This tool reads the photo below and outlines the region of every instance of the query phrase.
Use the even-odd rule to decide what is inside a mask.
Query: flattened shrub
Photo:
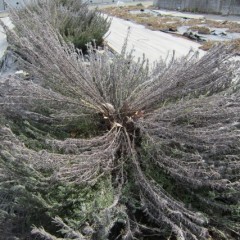
[[[127,54],[124,47],[121,55],[111,55],[106,51],[101,52],[91,47],[86,57],[71,44],[67,44],[52,24],[42,21],[42,15],[34,11],[28,10],[31,15],[31,24],[22,19],[18,11],[13,11],[10,16],[16,28],[6,31],[13,47],[17,46],[18,50],[15,54],[19,57],[24,71],[28,73],[28,77],[7,76],[0,81],[0,236],[4,239],[32,239],[55,240],[69,239],[100,240],[127,240],[131,239],[156,240],[162,239],[181,240],[235,240],[240,238],[240,216],[239,212],[240,186],[240,64],[235,57],[236,51],[232,46],[217,46],[199,59],[197,54],[190,54],[179,59],[160,60],[151,70],[144,59],[134,63],[132,54]]]

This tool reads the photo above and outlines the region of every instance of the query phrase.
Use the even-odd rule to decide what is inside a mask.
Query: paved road
[[[132,22],[116,18],[113,17],[111,26],[106,38],[108,45],[117,52],[120,53],[129,28],[130,28],[130,35],[128,41],[128,51],[133,48],[135,49],[134,54],[135,58],[142,58],[143,54],[148,58],[151,64],[156,60],[160,59],[160,57],[164,58],[170,53],[171,55],[174,49],[175,51],[175,56],[180,57],[185,55],[192,49],[197,51],[200,46],[198,43],[169,34],[158,31],[154,31],[147,29],[143,26]],[[204,55],[204,52],[200,50],[200,55]]]

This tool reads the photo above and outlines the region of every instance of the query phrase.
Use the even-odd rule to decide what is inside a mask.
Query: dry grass
[[[204,42],[202,46],[199,48],[205,51],[208,51],[209,50],[219,43],[218,41],[208,41]],[[240,53],[240,39],[236,39],[234,40],[223,42],[223,43],[227,45],[233,45],[238,53],[239,51]]]
[[[142,17],[136,17],[138,16],[134,17],[134,21],[137,23],[145,25],[150,29],[153,30],[162,30],[173,29],[177,30],[178,25],[179,27],[179,22],[174,19],[169,17],[162,19],[158,17],[152,16],[148,18],[147,19]]]
[[[240,39],[235,39],[237,40],[233,40],[232,42],[235,46],[237,51],[240,52]]]
[[[130,11],[144,9],[144,7],[140,6],[130,6],[124,7],[126,6],[123,7],[113,7],[107,8],[102,10],[103,12],[112,16],[118,17],[126,20],[130,20],[139,24],[145,25],[148,28],[152,30],[165,30],[170,28],[173,29],[177,29],[177,27],[182,25],[182,20],[174,17],[166,17],[154,16],[148,13],[131,14]]]
[[[215,41],[207,41],[205,42],[204,42],[200,48],[201,49],[205,51],[207,51],[217,44],[219,42]]]
[[[227,32],[235,32],[240,33],[240,24],[236,22],[222,21],[216,21],[210,20],[206,20],[206,24],[210,27],[219,28],[228,28]]]
[[[187,20],[187,26],[192,26],[201,24],[205,24],[206,25],[210,28],[226,28],[228,32],[233,32],[240,33],[240,24],[236,22],[224,21],[218,21],[203,19],[200,20],[196,19],[191,19]]]
[[[228,32],[240,32],[240,24],[235,22],[222,21],[218,21],[202,19],[186,19],[184,20],[178,17],[164,16],[153,16],[149,13],[135,14],[131,14],[130,11],[134,10],[149,9],[143,6],[122,6],[120,7],[111,7],[103,9],[102,11],[107,14],[121,18],[127,20],[131,20],[137,23],[145,25],[153,30],[164,30],[168,28],[175,28],[186,25],[194,27],[198,30],[206,32],[205,34],[211,33],[209,29],[208,30],[202,27],[196,25],[205,24],[209,27],[219,28],[228,28]]]
[[[130,14],[130,11],[137,10],[146,9],[150,9],[143,6],[123,6],[119,7],[111,7],[101,10],[105,13],[109,15],[121,18],[126,20],[130,20],[136,23],[141,24],[152,30],[172,30],[176,31],[178,27],[185,26],[190,26],[191,31],[196,31],[200,34],[210,34],[210,28],[228,28],[227,32],[235,32],[240,33],[240,24],[235,22],[222,21],[218,21],[202,19],[183,19],[178,17],[164,16],[154,16],[149,13]],[[199,48],[206,51],[210,49],[219,42],[215,41],[207,41]],[[240,39],[229,41],[225,44],[232,44],[236,45],[236,50],[240,52]],[[203,24],[208,26],[198,26]]]
[[[195,31],[199,33],[200,34],[210,34],[210,32],[211,32],[209,28],[204,26],[194,26],[190,28],[192,31]]]

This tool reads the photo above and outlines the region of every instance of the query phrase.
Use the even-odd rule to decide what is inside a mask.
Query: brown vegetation
[[[134,6],[123,6],[121,7],[112,7],[103,9],[102,11],[112,16],[115,16],[126,20],[130,20],[137,23],[145,25],[148,28],[152,30],[171,30],[176,31],[178,27],[183,26],[190,26],[190,29],[194,31],[198,31],[199,34],[210,34],[210,28],[227,28],[229,32],[235,32],[240,33],[240,24],[235,22],[225,21],[217,21],[202,19],[183,19],[178,17],[164,16],[154,16],[148,13],[131,14],[130,11],[144,9],[144,7]],[[203,49],[208,49],[212,46],[212,42],[206,42],[202,48]],[[201,26],[202,24],[207,26]]]
[[[204,42],[200,48],[202,50],[207,51],[211,49],[213,47],[219,43],[216,41],[207,41],[205,42]]]
[[[131,10],[138,10],[142,9],[142,8],[134,6],[126,7],[112,7],[104,9],[102,11],[112,16],[115,16],[126,20],[130,20],[139,24],[143,24],[144,25],[148,28],[154,30],[165,30],[171,28],[176,28],[181,25],[181,20],[173,17],[164,17],[152,16],[154,15],[148,13],[144,13],[134,14],[130,13]]]
[[[206,20],[206,24],[210,27],[219,28],[225,28],[229,29],[227,31],[229,32],[233,32],[240,33],[240,23],[228,21],[220,21]]]
[[[191,32],[192,31],[195,31],[199,33],[200,34],[210,34],[210,32],[211,32],[209,28],[204,26],[194,26],[190,27]]]
[[[234,40],[222,42],[222,44],[227,45],[232,45],[235,49],[235,50],[238,54],[240,51],[240,39],[235,39],[237,40]],[[200,48],[201,49],[207,51],[209,50],[218,44],[220,43],[216,41],[207,41],[205,42],[204,42]]]
[[[102,9],[103,12],[109,14],[109,15],[119,17],[127,20],[131,20],[136,22],[139,23],[148,25],[148,24],[150,20],[152,29],[157,30],[164,28],[164,24],[165,24],[170,21],[175,21],[174,25],[178,27],[181,26],[185,25],[190,26],[196,26],[201,24],[205,24],[209,27],[222,28],[228,28],[230,33],[231,32],[240,32],[240,24],[236,22],[226,21],[218,21],[202,19],[182,19],[178,17],[164,16],[153,16],[150,14],[131,14],[130,11],[144,9],[149,9],[142,6],[122,6],[120,7],[111,7]],[[150,18],[152,19],[147,19]],[[165,27],[166,29],[166,24]]]

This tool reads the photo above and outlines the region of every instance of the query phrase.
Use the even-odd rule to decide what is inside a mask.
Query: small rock
[[[177,28],[175,27],[169,27],[169,31],[172,32],[177,32]]]
[[[188,38],[192,40],[199,41],[205,41],[205,40],[201,38],[202,37],[197,34],[193,34],[193,32],[185,32],[184,31],[183,36]]]
[[[216,37],[217,33],[214,31],[216,30],[212,30],[210,33],[211,35],[215,35]]]
[[[221,32],[220,35],[222,36],[226,36],[228,35],[224,32]]]

